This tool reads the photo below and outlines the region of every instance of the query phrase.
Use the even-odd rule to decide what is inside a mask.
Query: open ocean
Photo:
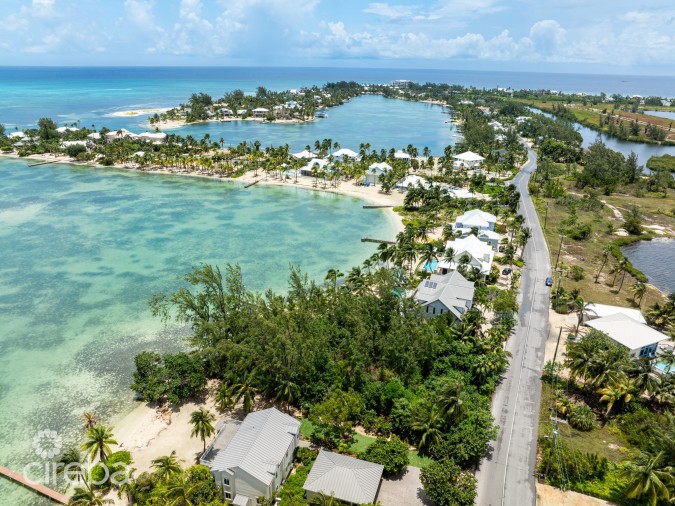
[[[30,447],[36,430],[56,430],[71,444],[79,434],[79,417],[84,410],[94,410],[108,421],[127,412],[133,405],[129,386],[134,354],[145,349],[174,350],[180,347],[185,332],[174,326],[164,326],[150,316],[146,300],[153,292],[177,288],[176,277],[200,261],[215,263],[240,262],[248,284],[255,289],[285,289],[289,263],[293,262],[319,281],[330,266],[346,271],[374,252],[374,245],[359,242],[361,235],[393,236],[392,225],[381,210],[363,211],[361,200],[291,188],[258,187],[245,193],[237,183],[131,173],[117,170],[55,165],[27,168],[27,161],[0,158],[0,413],[0,464],[19,470],[37,458]],[[278,91],[345,79],[377,84],[402,79],[490,87],[502,87],[675,96],[675,78],[493,72],[406,70],[256,68],[0,68],[0,122],[9,128],[32,128],[40,117],[52,117],[58,124],[80,122],[81,126],[144,131],[146,117],[110,117],[115,112],[136,109],[171,107],[186,101],[193,92],[204,91],[216,97],[237,88],[253,93],[259,85]],[[327,119],[301,125],[263,125],[245,122],[188,126],[177,132],[197,137],[206,133],[229,144],[258,139],[265,145],[287,143],[296,150],[327,136],[354,150],[364,141],[377,148],[429,147],[435,156],[453,141],[453,128],[443,107],[365,96],[330,111]],[[48,504],[21,488],[0,479],[0,505]]]

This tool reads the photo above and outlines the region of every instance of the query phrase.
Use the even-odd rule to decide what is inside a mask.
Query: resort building
[[[167,133],[159,132],[151,133],[149,132],[145,132],[138,135],[138,139],[139,139],[145,142],[151,142],[155,144],[160,144],[164,143],[167,137]]]
[[[463,168],[469,170],[476,169],[480,168],[482,163],[485,159],[485,158],[471,151],[467,151],[458,155],[453,156],[454,160],[455,160],[453,165],[454,169],[459,169]]]
[[[300,422],[275,408],[271,408],[248,414],[234,435],[227,443],[218,440],[227,437],[226,431],[221,431],[214,442],[200,459],[200,463],[209,467],[218,486],[222,489],[224,500],[240,506],[255,506],[258,497],[269,497],[282,485],[292,468],[294,452],[298,445]]]
[[[94,140],[100,140],[101,138],[101,134],[98,132],[93,132],[87,135],[88,140],[89,139]]]
[[[405,160],[409,162],[410,162],[411,158],[411,156],[407,153],[401,150],[399,150],[394,153],[394,158],[397,159]]]
[[[334,152],[332,156],[335,159],[343,160],[343,159],[347,158],[356,160],[360,158],[359,154],[350,149],[346,148],[342,148]]]
[[[306,149],[301,152],[297,153],[293,153],[292,156],[297,159],[311,159],[316,158],[316,154]]]
[[[474,292],[474,283],[467,280],[457,271],[453,271],[448,274],[432,274],[430,278],[422,281],[413,294],[413,298],[424,308],[425,316],[429,318],[443,314],[450,314],[458,321],[466,311],[472,307]]]
[[[306,498],[310,504],[312,500],[322,496],[332,496],[346,505],[375,504],[379,490],[384,466],[343,455],[330,452],[322,449],[308,475],[303,487]]]
[[[15,131],[8,134],[8,137],[11,139],[23,139],[27,136],[26,135],[24,132],[21,131]]]
[[[486,212],[479,209],[473,209],[457,217],[453,226],[453,230],[467,230],[469,231],[473,228],[477,228],[479,231],[484,230],[494,231],[495,226],[497,219],[495,215]]]
[[[74,127],[70,127],[64,126],[65,127],[60,127],[55,130],[62,136],[66,134],[66,133],[79,131],[79,129]]]
[[[611,339],[627,348],[632,356],[637,358],[648,357],[654,357],[658,347],[658,343],[670,339],[668,336],[642,323],[623,313],[618,313],[589,321],[585,324],[608,335]]]
[[[462,265],[462,261],[465,256],[468,257],[467,269],[478,268],[483,275],[489,275],[494,257],[494,251],[490,244],[483,242],[477,237],[473,235],[469,235],[465,237],[446,242],[446,250],[452,247],[454,254],[452,260],[443,260],[438,263],[438,268],[441,273],[446,273],[453,270],[456,270],[458,266]]]
[[[321,171],[329,167],[329,161],[325,159],[315,158],[311,160],[306,166],[300,169],[300,174],[304,176],[315,176],[315,170]]]
[[[391,166],[385,162],[378,163],[374,163],[369,166],[367,171],[364,177],[364,183],[370,185],[370,184],[375,185],[380,181],[379,178],[382,175],[387,173],[392,170]]]
[[[406,89],[410,87],[414,82],[410,80],[396,80],[392,81],[392,87],[402,89]]]
[[[137,135],[125,129],[120,129],[115,131],[111,131],[105,134],[106,140],[108,143],[113,142],[116,140],[120,140],[125,138],[134,139],[138,137]]]

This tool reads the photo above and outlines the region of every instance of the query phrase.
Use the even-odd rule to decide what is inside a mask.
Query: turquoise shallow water
[[[375,250],[375,245],[359,242],[362,235],[394,236],[390,221],[381,210],[363,210],[361,200],[295,188],[259,186],[244,190],[242,184],[172,176],[162,176],[62,165],[27,168],[26,161],[0,159],[0,372],[0,463],[19,469],[34,459],[30,441],[37,430],[54,429],[69,439],[77,435],[83,410],[95,410],[105,418],[113,412],[129,409],[132,403],[129,386],[134,354],[144,349],[172,350],[180,347],[185,332],[174,326],[165,328],[150,316],[147,301],[151,293],[175,289],[180,282],[175,278],[199,262],[241,264],[248,287],[260,290],[267,288],[285,289],[289,263],[297,264],[312,277],[320,280],[329,267],[348,268],[359,263]],[[35,497],[0,479],[0,504],[36,504]]]

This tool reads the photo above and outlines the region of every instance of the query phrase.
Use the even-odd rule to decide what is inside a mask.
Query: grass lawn
[[[618,463],[631,458],[631,452],[628,444],[623,438],[620,432],[609,423],[603,427],[598,423],[592,431],[586,432],[576,430],[566,423],[559,423],[558,428],[559,437],[569,448],[597,454],[605,457],[613,462]],[[542,394],[539,421],[539,438],[552,433],[552,421],[550,420],[549,409],[553,404],[555,393],[553,387],[547,383],[542,383]]]
[[[376,439],[375,437],[367,436],[358,433],[353,436],[353,441],[350,447],[351,452],[355,453],[365,451]],[[428,466],[433,461],[428,457],[420,455],[416,450],[411,450],[408,452],[410,465],[421,468]],[[303,418],[301,420],[300,433],[305,439],[309,439],[314,429],[314,424],[309,419]]]

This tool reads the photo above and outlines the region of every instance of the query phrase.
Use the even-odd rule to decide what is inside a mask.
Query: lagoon
[[[632,262],[635,267],[643,272],[648,277],[649,282],[667,294],[675,291],[675,271],[673,268],[673,259],[675,259],[675,240],[669,239],[655,239],[651,241],[642,241],[622,248],[622,252]]]
[[[0,281],[0,430],[0,462],[17,470],[36,458],[30,445],[37,430],[57,430],[69,444],[81,435],[79,418],[84,411],[93,411],[107,420],[132,408],[132,393],[129,389],[134,355],[145,349],[176,350],[184,346],[185,330],[174,325],[165,326],[151,317],[147,301],[154,292],[175,290],[180,284],[177,277],[199,263],[240,263],[249,288],[285,290],[290,263],[300,266],[311,278],[321,280],[331,266],[345,271],[375,252],[376,245],[359,242],[362,236],[394,237],[394,227],[382,210],[362,210],[362,200],[296,188],[257,185],[245,191],[240,183],[54,164],[29,169],[25,160],[0,159]],[[35,496],[0,479],[0,504],[37,505]]]

